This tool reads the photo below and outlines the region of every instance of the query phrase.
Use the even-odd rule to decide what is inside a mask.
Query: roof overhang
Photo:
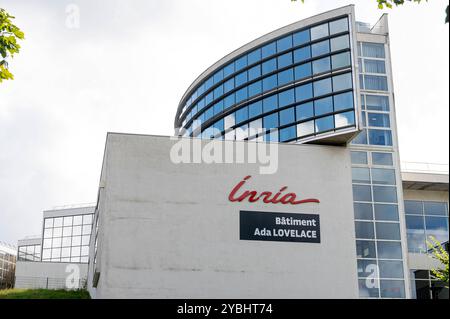
[[[416,190],[439,191],[449,191],[449,174],[430,173],[416,172],[401,172],[403,188],[409,190]]]

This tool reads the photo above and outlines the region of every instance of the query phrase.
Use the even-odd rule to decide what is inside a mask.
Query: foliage
[[[24,40],[24,33],[17,26],[12,23],[12,21],[15,17],[6,12],[4,9],[0,8],[0,74],[0,83],[4,80],[10,80],[14,79],[13,73],[9,72],[7,58],[12,58],[15,54],[19,53],[20,47],[18,40]]]
[[[8,289],[4,290],[0,290],[0,299],[90,299],[89,293],[85,290],[58,290],[36,289]]]
[[[431,257],[440,261],[443,265],[443,267],[438,269],[431,269],[431,273],[435,278],[440,280],[448,285],[449,283],[449,257],[448,253],[442,246],[434,237],[430,236],[430,241],[427,242],[429,248],[432,252]]]
[[[406,2],[412,2],[421,3],[423,0],[376,0],[378,4],[378,8],[381,9],[385,8],[383,7],[392,8],[394,4],[396,6],[402,5]],[[446,10],[446,14],[445,23],[448,23],[449,21],[449,6],[447,6]],[[304,3],[304,0],[299,0],[303,3]],[[293,2],[298,0],[290,0],[293,1]],[[426,2],[429,0],[424,0]]]

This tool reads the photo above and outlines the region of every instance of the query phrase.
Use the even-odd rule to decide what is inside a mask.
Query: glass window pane
[[[371,279],[360,279],[358,280],[359,288],[359,296],[363,298],[379,298],[379,288],[373,284]]]
[[[400,240],[400,227],[398,223],[390,223],[376,222],[376,231],[377,239],[399,240]]]
[[[297,125],[297,136],[300,137],[306,136],[309,135],[314,134],[314,121],[309,121],[307,122],[301,123]]]
[[[294,80],[294,73],[292,68],[278,73],[278,85],[281,86],[291,82]]]
[[[402,278],[404,277],[403,266],[403,262],[401,261],[390,261],[380,260],[378,261],[379,267],[380,278]]]
[[[276,44],[277,43],[273,42],[262,47],[262,57],[263,59],[276,53]]]
[[[389,114],[371,113],[369,111],[368,116],[368,124],[369,126],[378,127],[385,127],[389,128],[390,126],[390,121]]]
[[[448,228],[448,219],[447,217],[443,217],[425,216],[425,221],[427,240],[430,236],[434,237],[437,241],[442,242],[448,241],[449,237]]]
[[[63,218],[61,217],[57,218],[54,219],[54,223],[53,227],[61,227],[63,223]]]
[[[328,116],[316,120],[315,122],[316,130],[317,133],[328,131],[334,129],[334,116]]]
[[[310,34],[311,40],[315,40],[321,38],[329,36],[328,23],[326,23],[321,25],[313,27],[310,30]]]
[[[286,125],[295,122],[295,109],[296,108],[293,107],[280,111],[280,125]],[[281,138],[281,133],[280,135],[280,140]]]
[[[377,243],[377,247],[378,255],[380,259],[401,259],[402,257],[402,252],[401,243],[399,242],[382,241],[378,241]]]
[[[333,91],[335,92],[352,88],[352,80],[351,73],[347,73],[345,74],[344,74],[336,76],[333,77]]]
[[[368,203],[354,203],[354,215],[355,219],[364,220],[373,220],[373,217],[372,204]]]
[[[247,87],[245,87],[237,91],[236,92],[236,103],[240,103],[242,101],[246,100],[248,98],[248,94]]]
[[[312,84],[307,84],[295,88],[295,94],[297,103],[298,102],[303,101],[309,99],[313,97],[312,88]]]
[[[236,124],[238,124],[247,120],[248,120],[248,108],[246,107],[244,107],[236,111]]]
[[[258,116],[258,115],[262,114],[262,101],[258,101],[253,103],[248,106],[249,110],[249,116],[250,118]]]
[[[355,125],[355,119],[354,112],[352,111],[348,112],[346,112],[338,114],[335,115],[335,127],[338,128],[344,127],[352,125]]]
[[[356,242],[356,249],[357,257],[360,258],[376,258],[375,242],[374,241],[358,240]]]
[[[326,57],[321,59],[313,61],[312,64],[313,70],[313,74],[317,74],[330,71],[331,69],[330,57]]]
[[[405,209],[405,213],[408,214],[423,215],[423,202],[419,201],[405,200],[404,203]]]
[[[415,232],[408,231],[407,236],[408,251],[414,253],[423,253],[427,251],[427,247],[425,239],[425,233],[423,232]]]
[[[381,165],[392,166],[393,164],[393,160],[392,153],[386,153],[376,152],[372,152],[372,163],[375,165]]]
[[[266,129],[278,128],[278,113],[275,113],[264,117],[263,122],[265,130]]]
[[[332,68],[335,69],[351,66],[350,54],[349,52],[345,52],[340,54],[334,55],[331,57],[332,61]]]
[[[292,36],[290,35],[276,41],[277,45],[277,52],[281,52],[286,50],[292,48]]]
[[[261,49],[259,48],[255,50],[248,54],[248,64],[250,65],[257,62],[261,60]]]
[[[364,75],[364,88],[367,90],[388,91],[387,77],[385,76],[368,75]]]
[[[263,79],[263,91],[267,91],[271,90],[276,87],[277,87],[277,74],[275,74],[273,75]]]
[[[311,51],[312,57],[320,56],[321,55],[328,54],[330,51],[330,45],[329,40],[324,40],[326,41],[319,42],[312,45],[311,46]]]
[[[294,34],[293,37],[293,42],[294,46],[302,45],[307,43],[310,42],[310,38],[309,29],[307,30],[301,31]]]
[[[426,201],[425,203],[424,201],[424,210],[426,215],[436,215],[447,216],[448,214],[448,212],[447,203],[441,202],[430,202]]]
[[[62,235],[62,227],[57,227],[59,228],[54,228],[53,231],[53,237],[61,237]]]
[[[381,58],[385,58],[384,44],[372,43],[362,43],[362,55],[365,57]]]
[[[248,96],[251,97],[258,95],[262,93],[262,81],[258,81],[254,83],[253,83],[248,86]]]
[[[293,63],[292,56],[292,52],[289,52],[282,55],[277,58],[278,64],[278,68],[280,69],[288,66],[292,64]]]
[[[351,163],[354,164],[368,164],[368,161],[367,152],[359,151],[351,151]]]
[[[396,187],[386,186],[373,186],[374,201],[378,202],[395,203],[397,202],[397,191]]]
[[[43,227],[48,228],[53,227],[53,218],[46,218],[44,224],[45,226]]]
[[[373,168],[372,171],[372,179],[374,184],[375,184],[396,185],[395,170],[393,169],[389,169]]]
[[[261,76],[261,65],[257,65],[248,70],[248,80],[250,81],[257,78]]]
[[[72,246],[77,246],[81,245],[81,236],[74,236],[76,237],[72,237]]]
[[[365,168],[353,167],[352,170],[352,181],[355,183],[363,183],[370,184],[370,172],[369,168]]]
[[[311,67],[311,63],[306,63],[295,67],[294,71],[295,75],[295,79],[298,80],[306,78],[311,76],[312,72]]]
[[[405,294],[404,281],[402,280],[380,280],[380,289],[381,297],[384,298],[405,298]]]
[[[68,217],[64,217],[63,225],[66,226],[72,226],[73,218],[74,217],[70,216]]]
[[[314,111],[313,102],[309,102],[307,103],[301,104],[296,107],[296,111],[297,121],[305,120],[314,116]],[[314,130],[314,126],[313,124],[313,128]]]
[[[336,20],[329,23],[330,33],[330,35],[348,31],[348,19],[346,18],[341,18],[343,19]]]
[[[314,95],[315,97],[331,93],[332,91],[331,79],[329,78],[326,79],[314,82]]]
[[[224,118],[224,128],[227,129],[235,125],[235,114],[233,113],[229,115]]]
[[[331,51],[336,51],[345,49],[349,48],[350,40],[349,42],[349,37],[348,35],[344,35],[339,37],[333,38],[330,40],[331,46]]]
[[[389,98],[386,96],[366,95],[366,105],[368,110],[387,111],[389,111]]]
[[[398,211],[398,207],[397,205],[387,204],[375,204],[375,219],[378,220],[397,221],[399,220]]]
[[[224,108],[226,109],[234,105],[235,103],[235,94],[233,94],[235,93],[231,94],[226,97],[225,96],[224,103]]]
[[[262,74],[264,75],[272,72],[276,70],[277,68],[277,62],[276,58],[274,58],[272,59],[267,61],[262,64]]]
[[[258,119],[249,123],[249,136],[253,136],[262,133],[263,131],[262,127],[263,127],[262,123],[262,119]]]
[[[235,61],[235,70],[238,71],[246,67],[247,65],[247,55],[244,55],[244,56],[240,58]]]
[[[268,97],[263,100],[263,109],[264,113],[269,112],[278,108],[278,104],[277,95],[273,95],[269,97]]]
[[[278,94],[279,100],[279,107],[281,108],[290,104],[295,103],[294,89],[289,89],[291,90],[284,91]]]
[[[365,59],[364,62],[364,69],[365,73],[373,73],[386,74],[385,62],[380,60],[371,60]]]
[[[367,185],[353,185],[353,196],[355,201],[372,201],[371,187]]]
[[[386,130],[370,129],[368,131],[369,140],[369,144],[374,145],[388,146],[392,146],[392,135],[391,131]]]
[[[83,225],[82,232],[83,235],[86,235],[91,233],[92,225]]]
[[[284,142],[296,138],[296,128],[295,126],[291,126],[291,127],[284,128],[280,130],[279,135],[280,142]]]
[[[361,132],[352,140],[351,144],[367,144],[367,130],[363,129],[362,132]]]
[[[333,112],[333,102],[332,97],[329,97],[320,99],[314,101],[315,112],[315,116],[323,115],[324,114]]]
[[[373,223],[371,222],[364,222],[356,221],[355,224],[355,228],[356,238],[363,239],[374,239],[374,230]]]
[[[232,90],[233,88],[234,90],[234,78],[232,78],[230,79],[224,83],[224,92],[226,93]]]
[[[247,138],[248,138],[248,124],[246,124],[236,128],[235,130],[236,136],[236,140],[243,140]]]
[[[300,48],[294,51],[294,63],[297,63],[305,61],[310,59],[311,57],[311,47],[309,46],[305,46],[307,47]]]

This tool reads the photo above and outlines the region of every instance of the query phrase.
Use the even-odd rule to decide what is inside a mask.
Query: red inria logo
[[[287,193],[283,195],[287,188],[287,186],[282,187],[274,196],[272,192],[266,191],[261,192],[259,195],[257,191],[253,191],[245,190],[241,195],[237,195],[241,188],[252,176],[247,176],[236,185],[230,193],[228,199],[232,202],[241,202],[247,199],[251,203],[259,201],[261,198],[264,203],[270,204],[268,203],[276,204],[280,203],[285,204],[297,205],[307,203],[321,203],[318,199],[311,198],[307,199],[297,200],[297,195],[294,193]]]

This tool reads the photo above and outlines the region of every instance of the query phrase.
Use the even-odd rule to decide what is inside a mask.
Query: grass
[[[90,299],[90,294],[85,290],[74,290],[70,291],[62,290],[33,289],[32,289],[8,289],[4,290],[0,290],[0,299]]]

